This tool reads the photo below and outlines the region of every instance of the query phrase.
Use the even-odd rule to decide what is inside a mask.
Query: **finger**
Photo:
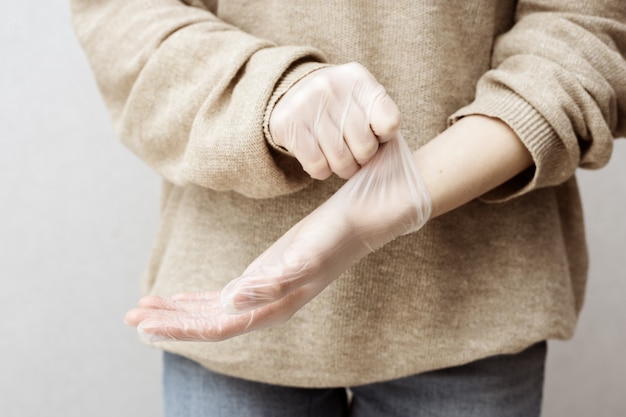
[[[142,308],[151,309],[176,310],[177,308],[175,303],[168,299],[162,297],[154,296],[146,296],[141,298],[138,302],[138,307]]]
[[[302,152],[298,157],[298,153],[294,152],[294,156],[298,159],[304,170],[306,172],[314,179],[320,180],[324,180],[328,178],[332,175],[332,171],[324,154],[318,146],[313,146],[311,150],[307,152]]]
[[[199,301],[197,302],[188,302],[181,304],[181,310],[176,311],[166,310],[154,310],[147,312],[144,319],[137,326],[140,334],[149,341],[178,340],[217,341],[240,334],[248,327],[252,318],[251,314],[236,316],[231,316],[224,313],[220,306],[218,301]]]
[[[134,327],[138,326],[140,322],[146,318],[139,309],[132,309],[127,312],[126,313],[124,317],[124,323],[125,323],[130,326],[134,326]]]
[[[309,93],[301,88],[293,88],[277,104],[270,117],[270,132],[275,143],[284,148],[293,155],[312,178],[322,180],[326,179],[333,174],[311,128],[315,123],[315,118],[324,112],[325,101],[318,102],[317,113],[310,113],[308,109],[313,101]],[[309,115],[303,119],[303,115]]]
[[[155,310],[148,309],[142,308],[135,308],[130,310],[125,314],[124,318],[124,322],[128,325],[136,327],[144,320],[145,320],[151,316]]]
[[[359,165],[363,165],[369,161],[377,152],[379,144],[379,140],[370,128],[368,115],[366,111],[356,103],[351,106],[350,113],[342,121],[342,130],[344,140],[353,158]]]
[[[156,296],[147,296],[141,298],[138,303],[138,307],[130,310],[125,314],[124,321],[127,325],[136,326],[142,321],[149,317],[165,313],[160,313],[158,312],[174,311],[178,311],[182,309],[181,304],[172,300]]]
[[[141,337],[148,342],[179,341],[216,341],[221,340],[210,331],[211,327],[204,324],[202,330],[192,325],[187,324],[185,321],[172,320],[167,318],[156,317],[154,318],[149,318],[143,321],[137,326],[137,330]]]
[[[315,135],[308,126],[307,128],[294,129],[288,134],[294,138],[291,142],[292,146],[289,150],[300,163],[305,171],[314,179],[323,180],[327,179],[332,175],[332,171]]]
[[[342,130],[342,126],[333,120],[334,115],[327,114],[323,114],[315,127],[316,138],[329,166],[330,170],[342,178],[347,179],[351,178],[360,168],[351,151],[344,139],[344,134]]]
[[[401,114],[395,102],[387,94],[382,87],[372,100],[369,109],[369,124],[371,129],[378,138],[380,143],[386,142],[392,139],[395,135],[401,124]]]
[[[149,342],[176,341],[220,341],[230,337],[233,337],[241,333],[232,331],[232,329],[225,329],[223,325],[220,321],[210,321],[202,322],[195,320],[178,320],[169,318],[155,317],[142,321],[137,328],[138,332],[143,339]]]
[[[171,298],[172,301],[211,301],[219,298],[219,291],[207,291],[203,292],[186,292],[174,294]]]
[[[352,87],[352,96],[362,109],[367,109],[367,119],[372,130],[378,138],[381,144],[393,138],[395,131],[399,130],[401,119],[401,114],[396,104],[387,93],[385,89],[365,67],[357,63],[353,62],[348,64],[343,65],[342,68],[353,75],[351,78],[358,81]]]

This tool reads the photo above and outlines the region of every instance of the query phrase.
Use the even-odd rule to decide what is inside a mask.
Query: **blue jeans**
[[[277,386],[243,380],[211,372],[191,360],[169,353],[164,353],[164,403],[165,417],[207,417],[211,416],[264,417],[326,417],[339,416],[366,417],[420,416],[473,417],[535,417],[540,415],[547,344],[542,342],[514,355],[499,355],[460,366],[443,369],[385,382],[350,387],[351,396],[345,388],[317,389]]]

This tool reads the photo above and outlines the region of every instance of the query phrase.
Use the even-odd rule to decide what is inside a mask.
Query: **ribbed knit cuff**
[[[519,95],[505,87],[492,84],[482,86],[475,101],[451,115],[448,120],[450,126],[465,116],[476,115],[482,115],[499,119],[508,125],[519,137],[530,153],[535,165],[498,187],[482,196],[481,200],[488,202],[503,202],[524,194],[534,189],[559,183],[565,181],[568,174],[561,169],[559,161],[568,156],[564,145],[545,118],[533,107]]]
[[[285,155],[294,156],[284,148],[274,142],[269,127],[269,123],[272,111],[278,101],[293,85],[306,76],[315,71],[330,66],[328,64],[317,62],[310,62],[310,58],[300,60],[293,63],[282,76],[275,86],[274,91],[267,105],[264,117],[263,128],[266,139],[272,148]]]

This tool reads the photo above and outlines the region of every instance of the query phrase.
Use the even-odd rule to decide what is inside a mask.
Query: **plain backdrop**
[[[3,1],[0,6],[0,286],[0,415],[7,417],[62,416],[66,417],[133,416],[161,416],[160,353],[142,345],[133,330],[122,324],[123,313],[135,304],[139,294],[138,281],[146,262],[158,221],[159,179],[116,140],[83,54],[73,35],[65,0],[38,0],[29,2]],[[578,173],[583,194],[592,265],[587,299],[576,336],[569,342],[550,342],[544,417],[613,417],[626,415],[626,398],[623,377],[626,373],[626,303],[621,302],[626,296],[626,140],[617,141],[613,159],[602,171]]]

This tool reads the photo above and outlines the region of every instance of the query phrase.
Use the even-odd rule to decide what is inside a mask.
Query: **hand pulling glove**
[[[316,179],[327,179],[333,172],[343,178],[348,179],[358,171],[360,167],[375,155],[379,145],[391,139],[396,133],[400,123],[400,113],[395,103],[387,94],[384,88],[366,68],[356,62],[324,68],[313,72],[296,83],[279,99],[270,116],[269,127],[273,141],[293,154],[310,176]]]
[[[151,340],[191,340],[218,341],[261,328],[283,323],[345,271],[368,254],[401,235],[417,231],[429,218],[431,211],[430,197],[416,166],[411,151],[398,133],[393,139],[382,145],[376,155],[329,199],[293,227],[248,266],[242,275],[229,283],[221,292],[179,294],[170,299],[147,297],[141,300],[138,308],[129,312],[125,318],[129,324],[138,325],[140,331]]]

